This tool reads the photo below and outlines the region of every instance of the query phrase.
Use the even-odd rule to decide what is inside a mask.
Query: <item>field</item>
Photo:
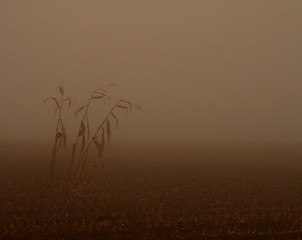
[[[0,143],[0,239],[184,239],[302,239],[302,146],[262,146],[258,145],[240,146],[142,146],[113,146],[107,149],[104,157],[105,165],[103,169],[96,167],[93,179],[85,181],[81,185],[71,188],[65,184],[64,170],[70,157],[60,152],[58,161],[62,163],[56,173],[56,182],[50,191],[48,184],[48,171],[51,144],[23,143],[9,143]]]

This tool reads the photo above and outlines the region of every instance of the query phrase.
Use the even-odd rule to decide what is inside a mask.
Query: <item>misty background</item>
[[[29,0],[25,1],[0,1],[0,74],[1,140],[27,140],[52,141],[56,122],[53,118],[54,104],[42,105],[43,100],[50,96],[58,96],[57,84],[64,83],[66,96],[73,96],[76,100],[71,110],[63,115],[67,129],[73,142],[79,119],[73,119],[77,108],[86,104],[93,89],[113,83],[119,85],[107,93],[115,99],[122,98],[127,99],[142,107],[146,112],[134,112],[126,117],[124,113],[120,113],[120,129],[113,132],[112,143],[122,142],[143,143],[271,143],[302,144],[302,4],[301,0],[283,1],[276,0],[260,1],[222,1],[218,0],[198,1],[163,0],[159,1],[107,1],[103,0],[77,1],[40,1]],[[116,102],[112,101],[105,106],[100,102],[93,105],[94,121],[101,120],[109,107]]]

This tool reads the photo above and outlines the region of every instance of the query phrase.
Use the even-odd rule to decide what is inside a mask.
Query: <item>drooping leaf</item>
[[[75,114],[75,118],[79,112],[80,113],[83,109],[87,107],[87,105],[85,105],[77,109],[76,113]]]
[[[111,114],[114,119],[115,119],[116,123],[116,129],[118,129],[118,119],[114,113],[112,111]]]
[[[129,106],[130,112],[132,109],[132,103],[129,101],[122,99],[119,101],[127,103]]]
[[[62,86],[58,86],[58,88],[62,96],[64,93],[64,91]]]
[[[86,140],[85,135],[82,135],[82,141],[81,150],[81,154],[82,154],[84,149]]]
[[[100,150],[101,146],[101,145],[98,141],[97,137],[96,137],[94,138],[93,139],[93,140],[98,151]]]
[[[129,108],[122,105],[118,104],[115,106],[123,109],[127,109]]]
[[[97,148],[98,155],[100,160],[101,166],[103,166],[102,158],[105,147],[105,134],[104,127],[102,127],[101,141],[99,142],[97,137],[96,139],[95,137],[94,142]]]
[[[58,131],[60,132],[57,132],[56,137],[56,141],[58,141],[60,137],[61,139],[62,135],[62,132]]]
[[[56,105],[56,107],[60,109],[61,108],[59,103],[57,99],[54,97],[48,97],[50,98],[46,98],[43,102],[44,105],[48,100],[53,100]]]
[[[104,145],[102,141],[100,142],[102,143],[99,143],[97,138],[94,138],[93,140],[95,144],[99,158],[100,162],[102,159],[102,158],[104,150]]]
[[[87,131],[87,139],[89,139],[90,135],[90,129],[88,115],[87,113],[86,117]]]
[[[132,104],[130,101],[122,99],[119,100],[122,102],[124,102],[130,104],[128,105]]]
[[[60,119],[62,132],[63,143],[64,151],[66,149],[67,137],[66,130],[64,125],[62,119]]]
[[[112,87],[114,87],[118,85],[111,83],[113,84],[109,84],[107,85],[103,88],[96,89],[99,90],[103,90],[101,91],[106,92],[105,88],[106,89]]]
[[[103,126],[102,128],[101,141],[101,145],[104,146],[106,141],[105,140],[105,130]]]
[[[84,123],[85,122],[81,121],[80,129],[78,135],[78,137],[83,136],[84,136],[86,128]]]
[[[104,88],[99,88],[95,90],[95,92],[102,91],[102,93],[106,92]]]
[[[109,143],[110,143],[111,135],[110,121],[107,119],[106,122],[107,138]]]
[[[101,99],[105,96],[94,96],[93,99]]]

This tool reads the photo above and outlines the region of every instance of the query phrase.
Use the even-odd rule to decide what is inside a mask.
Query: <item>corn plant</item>
[[[75,158],[77,147],[80,141],[81,141],[81,143],[80,158],[83,153],[83,150],[85,146],[86,142],[90,137],[90,129],[88,113],[89,107],[90,107],[93,100],[103,100],[105,104],[107,99],[108,100],[112,100],[111,99],[106,93],[106,92],[105,88],[114,86],[114,84],[111,84],[103,88],[99,88],[93,91],[86,105],[82,106],[83,107],[78,108],[75,114],[75,118],[80,112],[84,111],[84,113],[81,119],[77,137],[72,149],[72,155],[69,167],[68,179],[73,178],[73,176],[75,172]]]
[[[64,150],[66,149],[67,138],[66,129],[63,122],[62,115],[63,105],[68,103],[68,109],[70,109],[71,103],[71,97],[65,98],[64,97],[64,86],[59,84],[58,89],[60,94],[60,98],[50,97],[45,99],[43,103],[44,105],[48,100],[52,101],[55,105],[55,109],[54,116],[54,118],[58,112],[57,122],[55,132],[54,144],[52,150],[52,155],[50,163],[50,184],[52,184],[54,176],[57,154],[61,147],[63,146]]]
[[[116,102],[103,120],[98,125],[96,130],[92,136],[90,132],[89,115],[89,110],[91,105],[94,100],[102,100],[105,102],[112,99],[107,95],[105,88],[115,86],[111,84],[103,88],[99,88],[93,91],[86,105],[78,108],[75,114],[75,117],[81,113],[83,113],[80,123],[77,137],[72,148],[72,154],[68,174],[68,180],[78,181],[82,177],[87,161],[88,155],[91,145],[94,144],[97,150],[98,156],[101,166],[103,165],[102,158],[106,142],[110,144],[111,136],[111,129],[112,121],[115,121],[115,128],[118,128],[119,118],[118,120],[117,113],[118,109],[124,109],[127,113],[134,108],[143,111],[141,107],[133,104],[127,100],[121,99]],[[44,103],[51,99],[56,105],[54,117],[58,113],[57,125],[55,132],[55,138],[50,165],[50,183],[54,182],[53,181],[56,162],[57,154],[61,147],[66,148],[67,136],[65,127],[62,118],[62,112],[64,104],[68,102],[68,110],[71,105],[71,98],[64,98],[64,86],[58,86],[60,94],[60,98],[50,97],[44,100]],[[78,145],[82,145],[77,152]],[[78,151],[78,156],[75,155]]]
[[[79,159],[79,162],[75,170],[74,175],[75,179],[73,180],[79,181],[84,171],[87,161],[89,151],[92,144],[94,144],[96,148],[101,166],[103,165],[102,158],[104,152],[105,144],[106,142],[110,143],[111,137],[111,122],[114,121],[115,123],[115,128],[118,128],[118,124],[119,122],[118,118],[116,114],[117,109],[123,109],[127,111],[131,111],[134,106],[137,109],[142,111],[142,108],[133,104],[129,100],[120,99],[111,109],[107,114],[105,118],[99,124],[94,134],[89,138],[89,134],[87,132],[87,142],[83,143],[86,130],[88,131],[88,127],[81,122],[80,130],[77,138],[82,137],[82,146]],[[77,112],[80,111],[84,107],[80,107]],[[75,151],[73,148],[73,156]],[[102,94],[98,95],[102,97]],[[87,111],[88,104],[86,108]],[[84,115],[87,113],[85,111]],[[93,171],[94,167],[92,170]]]

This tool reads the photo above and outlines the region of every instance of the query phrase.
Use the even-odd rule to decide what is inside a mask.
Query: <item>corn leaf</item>
[[[67,137],[66,130],[64,125],[62,119],[60,119],[62,132],[63,143],[64,151],[66,149]]]
[[[116,129],[118,129],[118,119],[114,113],[112,111],[111,114],[114,119],[115,119],[116,123]]]
[[[57,107],[58,108],[60,109],[61,108],[59,103],[57,99],[54,97],[48,97],[50,98],[46,98],[43,102],[44,105],[48,100],[53,100]]]
[[[64,94],[64,90],[63,90],[62,86],[58,86],[58,88],[62,96]]]
[[[83,122],[82,120],[81,122],[80,129],[78,135],[78,137],[83,136],[84,136],[86,128],[84,123]]]
[[[111,132],[110,123],[108,119],[106,121],[107,138],[108,142],[110,143],[111,136]]]
[[[119,101],[127,103],[129,106],[130,112],[132,109],[132,103],[129,101],[122,99]]]
[[[75,114],[75,118],[79,112],[80,113],[83,109],[87,107],[87,105],[83,106],[77,109],[76,113]]]
[[[99,158],[100,162],[102,159],[102,158],[104,150],[104,145],[102,140],[101,143],[99,143],[97,138],[93,138],[95,139],[93,140],[95,144]]]
[[[128,109],[128,108],[122,105],[118,104],[115,106],[123,109]]]
[[[89,124],[88,113],[86,116],[87,130],[87,139],[89,139],[90,135],[90,128]]]
[[[94,97],[92,98],[94,99],[101,99],[105,96],[96,96]]]

